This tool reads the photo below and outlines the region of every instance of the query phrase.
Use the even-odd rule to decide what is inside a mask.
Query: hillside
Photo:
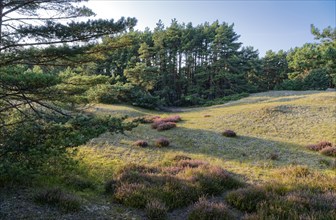
[[[66,214],[53,209],[32,205],[31,200],[31,189],[25,190],[21,199],[25,205],[10,204],[10,199],[6,202],[0,200],[1,209],[0,214],[5,219],[10,219],[10,211],[24,218],[37,218],[36,210],[39,210],[39,219],[46,215],[51,218],[78,219],[85,216],[90,219],[142,219],[145,215],[142,209],[125,208],[127,206],[138,207],[134,205],[130,205],[121,198],[118,205],[109,195],[104,194],[104,183],[123,171],[122,167],[134,164],[163,169],[168,166],[173,166],[172,158],[178,155],[183,155],[201,163],[209,164],[211,173],[211,166],[219,166],[227,171],[246,186],[253,187],[257,186],[269,192],[273,192],[279,200],[292,195],[296,204],[304,198],[306,202],[314,200],[318,197],[322,203],[328,202],[331,206],[327,206],[320,209],[313,205],[308,211],[296,210],[299,216],[317,218],[321,215],[321,210],[325,210],[326,216],[332,218],[334,212],[328,211],[332,205],[336,205],[335,195],[336,191],[336,165],[335,158],[322,155],[318,152],[308,150],[305,146],[323,141],[336,142],[336,92],[327,92],[309,91],[303,92],[283,91],[252,94],[246,98],[226,104],[199,108],[179,108],[173,113],[164,113],[120,105],[97,105],[91,108],[90,112],[97,114],[128,115],[130,119],[147,116],[158,116],[165,117],[178,114],[182,119],[173,130],[161,131],[153,130],[150,124],[140,124],[134,129],[123,134],[114,134],[106,133],[92,140],[84,146],[78,147],[78,153],[75,157],[79,160],[79,169],[61,176],[46,178],[45,185],[37,188],[43,188],[47,186],[59,186],[81,197],[84,201],[84,207],[78,213]],[[244,209],[230,200],[224,198],[231,189],[226,189],[218,193],[214,193],[215,197],[208,197],[211,201],[222,202],[236,219],[258,219],[266,216],[270,219],[280,216],[292,217],[286,212],[286,208],[291,208],[290,203],[286,204],[284,210],[269,210],[261,213],[259,208],[256,214],[245,215]],[[63,182],[75,174],[96,186],[82,190]],[[167,219],[185,219],[191,207],[182,205],[182,209],[170,208]],[[154,140],[161,137],[165,137],[171,142],[170,147],[154,147]],[[237,132],[237,137],[231,138],[223,136],[222,132],[227,129]],[[132,145],[136,140],[146,140],[150,145],[144,148]],[[189,181],[187,177],[177,175],[179,180]],[[7,198],[11,198],[13,194],[2,192]],[[158,173],[160,177],[167,174]],[[191,176],[194,171],[190,168]],[[301,216],[301,212],[307,213]],[[225,204],[230,201],[230,205]]]

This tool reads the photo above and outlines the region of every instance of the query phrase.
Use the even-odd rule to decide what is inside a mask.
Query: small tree
[[[133,18],[122,18],[118,21],[110,20],[98,20],[76,21],[77,18],[91,16],[95,14],[87,7],[79,5],[88,0],[0,0],[0,162],[0,176],[4,177],[17,167],[31,171],[47,162],[50,162],[49,158],[65,153],[67,148],[81,144],[94,136],[106,131],[121,131],[126,127],[122,119],[106,118],[96,119],[92,116],[79,116],[75,111],[73,103],[84,101],[82,94],[93,85],[106,82],[106,78],[100,76],[90,77],[82,77],[75,74],[58,74],[59,70],[69,66],[76,66],[93,60],[98,52],[116,47],[117,45],[97,46],[98,39],[105,36],[113,36],[133,28],[137,20]],[[24,163],[28,161],[28,165]]]

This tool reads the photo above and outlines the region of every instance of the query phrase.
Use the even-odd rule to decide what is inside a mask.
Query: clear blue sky
[[[195,26],[206,21],[211,22],[218,20],[221,22],[234,23],[234,29],[237,34],[241,35],[240,40],[244,46],[252,46],[259,51],[262,57],[267,50],[271,49],[275,51],[282,49],[287,50],[297,46],[301,46],[305,43],[314,41],[313,37],[310,32],[310,23],[321,29],[329,26],[336,27],[336,0],[294,1],[289,0],[265,1],[255,1],[251,0],[245,1],[230,1],[226,0],[208,1],[154,1],[150,0],[144,1],[135,0],[131,1],[99,0],[90,0],[86,5],[95,11],[98,18],[112,18],[117,19],[122,16],[127,17],[135,17],[139,20],[136,29],[142,30],[146,27],[153,29],[160,18],[167,27],[174,17],[180,22],[192,22]]]

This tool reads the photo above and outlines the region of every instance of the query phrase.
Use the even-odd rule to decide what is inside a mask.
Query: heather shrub
[[[231,130],[225,130],[222,134],[224,135],[222,136],[229,137],[236,137],[237,136],[235,132]]]
[[[274,196],[266,202],[262,202],[257,205],[257,213],[260,219],[335,219],[336,202],[336,198],[335,193],[331,192],[321,193],[314,194],[317,192],[305,191],[295,191],[287,194],[283,196]]]
[[[306,146],[307,149],[315,151],[319,151],[327,147],[332,147],[332,143],[331,142],[323,141],[321,142],[320,142],[317,144],[311,144]]]
[[[197,203],[195,203],[190,212],[188,218],[190,220],[227,220],[236,219],[235,217],[225,204],[221,203],[210,202],[203,197],[202,196]]]
[[[155,190],[157,196],[161,201],[165,203],[168,209],[171,210],[178,208],[187,206],[197,200],[201,194],[195,186],[195,185],[188,181],[189,180],[181,179],[177,178],[173,176],[166,176],[165,182],[164,183],[157,186]]]
[[[114,194],[114,198],[116,201],[125,205],[137,208],[145,208],[145,207],[147,203],[147,196],[145,192],[147,187],[143,184],[137,183],[121,183],[121,185],[117,187]]]
[[[143,140],[138,140],[133,143],[134,146],[143,147],[147,147],[148,145],[149,144],[145,141]]]
[[[166,118],[162,118],[162,121],[167,122],[175,122],[176,123],[181,121],[182,120],[180,116],[178,115],[173,115],[175,116],[170,116]]]
[[[170,141],[167,139],[162,137],[155,140],[155,146],[158,147],[168,147],[170,145]]]
[[[268,159],[273,160],[278,160],[279,158],[279,154],[277,153],[271,153],[268,157]]]
[[[38,193],[34,196],[34,201],[37,203],[45,205],[55,206],[66,212],[74,211],[78,211],[80,208],[81,204],[81,200],[77,197],[74,195],[65,192],[59,188],[54,188],[50,189],[46,189]]]
[[[176,127],[176,123],[172,122],[166,122],[158,124],[156,129],[159,131],[162,131],[171,129]]]
[[[202,167],[195,169],[193,177],[193,179],[196,183],[200,189],[200,191],[204,194],[215,195],[220,193],[227,189],[234,189],[239,187],[243,185],[242,184],[241,182],[231,175],[225,170],[219,167]]]
[[[160,124],[165,123],[162,119],[158,118],[159,119],[155,119],[151,125],[151,126],[153,129],[157,129],[157,128]]]
[[[118,202],[128,206],[139,208],[145,208],[151,201],[156,200],[160,201],[168,210],[172,210],[176,208],[184,207],[196,202],[201,195],[217,195],[221,193],[226,189],[236,188],[242,184],[235,179],[228,173],[224,170],[218,167],[213,167],[204,162],[198,161],[197,163],[202,164],[199,166],[188,166],[176,165],[177,164],[184,161],[194,161],[192,160],[182,160],[178,161],[175,161],[175,166],[165,167],[153,167],[136,165],[132,164],[121,169],[114,181],[110,184],[108,186],[106,191],[114,192],[113,198]],[[154,203],[153,206],[158,204]]]
[[[159,220],[166,219],[167,212],[168,210],[164,204],[158,200],[156,199],[152,199],[154,200],[149,201],[146,206],[146,214],[149,220]]]
[[[229,204],[242,211],[250,212],[254,212],[257,208],[257,204],[267,199],[266,192],[265,190],[257,187],[250,187],[248,188],[244,188],[238,189],[234,191],[229,192],[226,197],[226,200]]]
[[[160,116],[146,116],[144,117],[139,117],[134,120],[135,122],[139,122],[143,124],[148,124],[152,123],[156,120],[160,118]]]
[[[326,156],[336,157],[336,147],[327,147],[323,149],[319,152],[322,154]]]

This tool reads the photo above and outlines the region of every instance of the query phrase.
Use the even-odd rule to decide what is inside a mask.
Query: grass
[[[176,128],[159,132],[151,127],[151,123],[157,118],[172,118],[176,113],[172,114],[119,105],[96,105],[89,111],[99,114],[127,115],[144,123],[124,134],[104,134],[79,147],[77,157],[84,177],[76,177],[68,182],[70,189],[79,189],[76,193],[88,200],[101,202],[105,184],[109,202],[116,200],[126,206],[139,207],[153,219],[164,216],[169,209],[167,218],[172,219],[169,214],[177,208],[191,205],[195,202],[194,213],[228,213],[226,215],[243,216],[245,211],[249,211],[251,219],[270,219],[279,217],[283,219],[307,218],[316,219],[323,217],[327,219],[334,214],[332,210],[334,202],[331,198],[336,194],[336,161],[334,157],[324,155],[318,152],[309,150],[306,146],[324,141],[336,144],[336,92],[326,92],[308,91],[304,92],[280,91],[254,94],[246,98],[221,105],[197,108],[180,108],[179,117],[183,119]],[[221,169],[231,176],[242,180],[241,190],[229,192],[231,187],[221,188]],[[160,172],[126,171],[132,175],[122,181],[120,176],[131,163],[137,167],[158,168]],[[169,147],[155,147],[155,141],[160,138],[164,138],[170,141]],[[202,195],[215,195],[221,201],[213,201],[204,200],[197,202]],[[228,128],[239,135],[234,138],[227,138],[221,134]],[[147,140],[148,147],[140,147],[133,145],[139,140]],[[232,196],[230,201],[223,196],[223,191]],[[209,181],[209,174],[216,177],[213,182]],[[164,187],[158,183],[163,180],[168,184]],[[264,192],[262,196],[256,196],[255,192]],[[297,207],[293,205],[296,200],[301,201]],[[329,200],[328,207],[320,205]],[[175,199],[180,201],[177,205],[171,202]],[[205,167],[213,167],[209,170],[201,170]],[[289,215],[289,209],[295,210]],[[305,201],[309,201],[308,209]],[[172,187],[176,193],[171,193]],[[325,210],[325,215],[320,214]]]

